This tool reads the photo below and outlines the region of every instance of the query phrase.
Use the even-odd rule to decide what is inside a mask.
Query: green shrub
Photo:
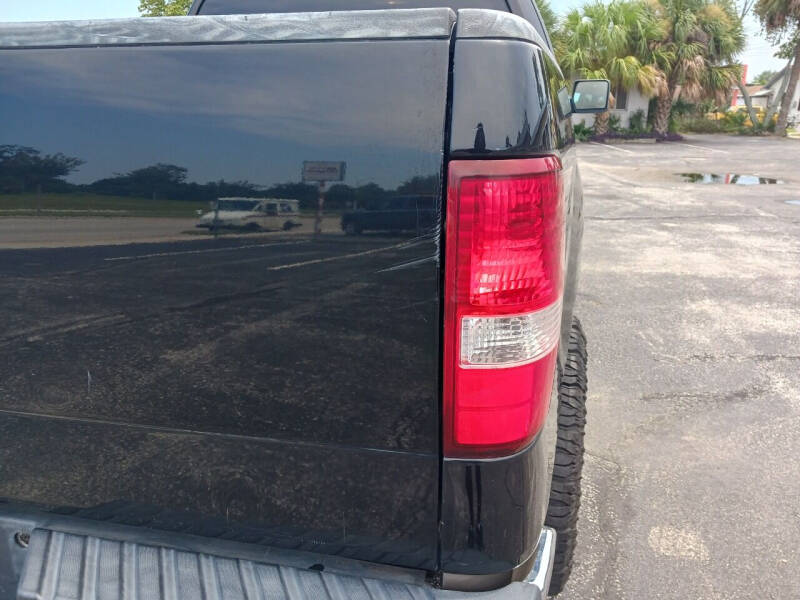
[[[749,117],[746,111],[728,111],[724,113],[721,123],[727,131],[736,132],[742,129],[746,128]]]
[[[581,122],[573,126],[573,131],[575,136],[578,141],[587,141],[593,134],[593,129],[586,126],[585,121],[581,121]]]
[[[673,104],[671,110],[671,116],[678,118],[689,116],[693,114],[697,114],[699,107],[698,105],[688,102],[682,98],[678,98]]]
[[[720,120],[714,120],[704,117],[694,117],[686,119],[680,121],[679,128],[681,131],[698,133],[725,133],[726,130],[722,121]]]
[[[644,111],[641,108],[630,115],[629,122],[629,131],[632,133],[639,134],[646,133],[648,130]]]
[[[676,126],[682,131],[701,133],[722,133],[746,135],[758,134],[762,129],[754,128],[746,111],[742,110],[725,110],[701,114],[697,114],[680,117],[675,119]],[[774,129],[774,119],[767,125],[766,130]]]

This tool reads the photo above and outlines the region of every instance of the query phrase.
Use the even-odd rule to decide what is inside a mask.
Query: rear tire
[[[577,538],[577,525],[581,494],[581,481],[584,451],[584,434],[586,419],[587,361],[586,337],[578,319],[573,317],[565,366],[559,381],[558,428],[554,470],[548,509],[545,525],[555,529],[557,536],[553,571],[548,594],[554,596],[562,591],[570,575]]]

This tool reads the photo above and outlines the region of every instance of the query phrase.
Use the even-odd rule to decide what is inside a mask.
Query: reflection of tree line
[[[0,193],[26,193],[31,192],[54,191],[52,187],[58,185],[69,185],[60,178],[68,175],[84,163],[81,159],[68,157],[60,153],[49,155],[42,155],[38,150],[28,147],[12,145],[0,145]]]
[[[44,154],[33,148],[15,145],[0,145],[0,194],[55,193],[89,193],[102,195],[188,201],[212,201],[225,196],[274,197],[299,200],[301,208],[311,208],[317,205],[318,189],[315,185],[291,182],[265,187],[245,181],[230,182],[222,180],[201,184],[187,181],[187,168],[161,163],[95,181],[89,184],[72,184],[63,179],[84,164],[83,160],[61,154]],[[413,177],[393,190],[387,190],[374,183],[354,187],[344,184],[333,184],[326,193],[325,208],[333,209],[362,206],[380,199],[397,195],[433,195],[438,191],[439,175]]]

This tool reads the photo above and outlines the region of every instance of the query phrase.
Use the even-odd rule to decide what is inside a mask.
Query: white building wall
[[[629,120],[631,115],[639,110],[643,110],[645,121],[647,119],[649,103],[649,99],[643,95],[637,90],[630,90],[628,93],[628,100],[626,110],[612,110],[612,115],[619,115],[621,127],[629,127]]]
[[[795,90],[792,98],[788,115],[788,123],[796,128],[800,127],[800,82]]]
[[[788,125],[796,128],[800,128],[800,84],[799,82],[792,94],[788,91],[784,97],[784,102],[789,100]],[[772,91],[774,95],[783,85],[786,77],[790,77],[790,70],[787,66],[784,70],[780,79],[772,82]]]
[[[754,108],[758,107],[766,109],[769,101],[771,97],[764,95],[760,96],[751,96],[751,103]],[[744,98],[741,94],[737,97],[737,101],[736,103],[737,107],[746,107],[746,103]]]
[[[759,107],[767,110],[770,100],[771,102],[771,96],[758,96],[751,99],[753,107]]]

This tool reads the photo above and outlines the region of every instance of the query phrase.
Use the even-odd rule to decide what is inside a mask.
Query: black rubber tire
[[[587,370],[587,341],[579,320],[574,316],[571,329],[565,367],[559,379],[558,428],[554,470],[545,525],[555,529],[557,536],[553,572],[548,594],[553,597],[562,591],[570,575],[577,538],[577,525],[581,494],[581,481],[584,458],[584,434],[586,419]]]

